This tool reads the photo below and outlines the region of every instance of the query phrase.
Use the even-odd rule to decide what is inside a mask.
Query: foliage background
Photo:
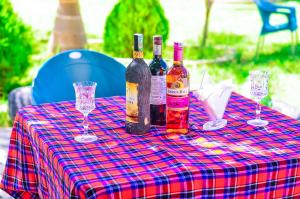
[[[152,53],[152,39],[153,35],[162,35],[164,44],[165,44],[168,38],[169,32],[169,24],[159,0],[122,0],[117,3],[106,20],[104,35],[104,50],[109,53],[113,56],[118,57],[132,57],[133,33],[140,33],[144,34],[144,53],[146,57],[151,57]]]
[[[32,30],[30,26],[24,24],[20,17],[15,13],[11,4],[9,0],[0,0],[0,80],[0,97],[6,97],[7,93],[13,88],[27,83],[21,80],[22,75],[26,74],[27,69],[31,67],[30,57],[34,51],[34,35]]]

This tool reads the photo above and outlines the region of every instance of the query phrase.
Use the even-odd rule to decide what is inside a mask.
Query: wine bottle
[[[187,70],[183,65],[183,48],[182,43],[176,42],[174,44],[174,61],[173,65],[168,72],[166,80],[167,84],[167,93],[166,122],[167,133],[188,133],[189,107],[189,74]]]
[[[166,80],[167,66],[166,62],[162,59],[162,36],[158,35],[153,37],[153,52],[154,56],[153,59],[149,65],[151,73],[151,81],[150,104],[150,115],[151,125],[157,125],[162,126],[166,125]]]
[[[143,58],[143,34],[134,34],[134,43],[133,60],[128,66],[126,70],[126,132],[134,134],[142,134],[147,132],[150,128],[150,100],[151,78],[151,74],[150,70],[148,66],[145,62]]]

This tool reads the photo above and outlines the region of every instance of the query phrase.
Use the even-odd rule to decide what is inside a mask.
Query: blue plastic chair
[[[257,44],[256,55],[257,56],[261,45],[262,48],[264,41],[264,36],[267,34],[276,32],[284,30],[290,30],[291,32],[292,53],[294,54],[296,45],[298,43],[297,24],[296,11],[294,7],[285,6],[279,5],[272,3],[268,0],[254,0],[257,6],[261,16],[263,23],[260,34],[259,39]],[[279,14],[284,15],[286,16],[288,21],[286,23],[275,25],[270,24],[270,16],[273,14]],[[294,38],[295,36],[296,42],[295,44]]]
[[[46,62],[42,66],[33,82],[32,88],[33,104],[40,104],[44,103],[71,100],[75,100],[75,94],[73,86],[73,82],[80,81],[92,81],[97,82],[96,97],[105,97],[121,95],[125,95],[125,74],[126,68],[114,59],[103,54],[96,52],[87,50],[83,50],[72,50],[63,52],[51,58]]]

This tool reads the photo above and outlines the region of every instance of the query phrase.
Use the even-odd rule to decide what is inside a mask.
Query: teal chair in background
[[[298,42],[297,26],[297,22],[296,11],[294,7],[278,5],[270,2],[270,0],[254,0],[258,8],[263,23],[257,45],[256,52],[256,56],[257,58],[260,48],[262,48],[264,43],[264,38],[266,34],[274,33],[280,31],[287,30],[291,31],[291,33],[292,53],[295,54],[296,45]],[[286,16],[287,20],[287,22],[282,24],[272,25],[270,22],[270,18],[272,14],[278,14]]]
[[[96,97],[105,97],[121,95],[125,95],[125,71],[126,69],[123,65],[112,58],[100,53],[92,51],[79,49],[81,50],[75,50],[65,51],[53,57],[43,64],[32,84],[32,99],[33,104],[40,104],[44,103],[71,100],[75,100],[75,94],[73,86],[73,82],[80,81],[92,81],[97,82]]]
[[[20,108],[28,105],[62,101],[75,99],[75,92],[72,84],[76,81],[83,81],[88,80],[97,82],[96,97],[106,97],[118,95],[125,96],[125,67],[114,59],[98,52],[79,49],[81,50],[75,50],[65,51],[51,58],[43,64],[41,68],[38,72],[31,86],[16,88],[9,93],[8,102],[9,115],[12,120],[14,120],[16,114]]]

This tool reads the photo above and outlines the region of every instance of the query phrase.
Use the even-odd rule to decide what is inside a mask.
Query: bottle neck
[[[162,59],[162,56],[160,55],[154,55],[154,59],[158,60]]]
[[[182,49],[174,49],[174,63],[173,61],[174,66],[182,66],[183,62],[183,53]]]
[[[133,59],[143,59],[143,35],[141,34],[134,34],[134,39],[133,54]]]
[[[136,59],[143,59],[143,51],[133,51],[133,58]]]
[[[153,44],[153,50],[154,58],[157,59],[161,59],[162,57],[162,45],[160,44]]]

